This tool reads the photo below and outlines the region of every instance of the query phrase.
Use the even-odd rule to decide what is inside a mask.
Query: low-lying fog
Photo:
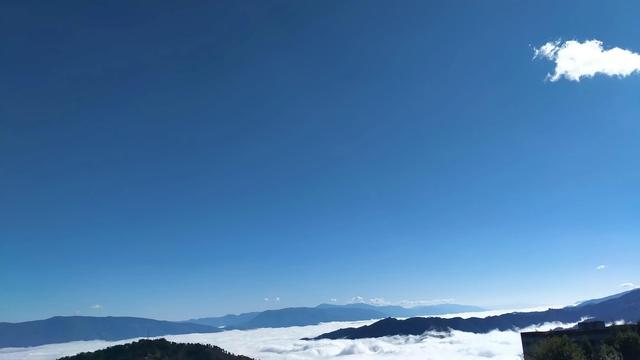
[[[193,342],[216,345],[234,353],[246,355],[257,359],[268,360],[295,359],[376,359],[467,360],[476,359],[519,360],[522,352],[519,331],[495,331],[485,334],[477,334],[455,331],[450,334],[427,334],[420,336],[397,336],[373,339],[301,341],[301,337],[312,337],[341,328],[366,325],[375,321],[371,321],[335,322],[309,326],[241,331],[237,330],[208,334],[196,334],[163,336],[168,340],[178,342]],[[12,360],[19,359],[48,360],[87,351],[92,351],[114,345],[126,343],[133,340],[124,340],[115,342],[101,341],[82,341],[25,348],[10,348],[0,349],[0,359]],[[549,323],[527,329],[547,330],[560,326],[571,326],[575,324]],[[483,312],[485,313],[462,314],[463,317],[475,316],[482,317],[499,313],[500,312]]]

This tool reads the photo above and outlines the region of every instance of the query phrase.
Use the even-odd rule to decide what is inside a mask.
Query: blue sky
[[[534,49],[550,41],[599,39],[607,46],[640,51],[639,4],[613,1],[591,2],[521,1],[461,2],[254,1],[134,4],[130,2],[15,2],[2,3],[0,30],[2,41],[0,124],[0,321],[20,321],[58,315],[130,315],[174,319],[325,302],[347,302],[357,295],[391,302],[445,299],[493,307],[561,303],[622,291],[621,283],[640,283],[640,162],[640,75],[547,81],[555,63],[534,56]]]

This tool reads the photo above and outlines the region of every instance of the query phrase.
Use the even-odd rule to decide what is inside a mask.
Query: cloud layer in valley
[[[603,48],[603,42],[598,40],[590,40],[582,42],[571,40],[563,43],[561,41],[549,42],[535,49],[535,58],[545,58],[554,62],[556,66],[553,74],[548,74],[549,81],[557,81],[563,78],[573,81],[579,81],[585,77],[590,78],[598,74],[610,76],[625,77],[640,71],[640,54],[616,47],[608,49]]]
[[[361,296],[355,296],[351,298],[350,303],[362,303],[379,306],[393,305],[407,307],[427,306],[432,305],[438,305],[454,303],[455,299],[440,299],[418,300],[407,300],[393,301],[387,300],[383,298],[373,298],[367,299]],[[331,299],[332,303],[335,299]]]
[[[235,330],[218,333],[165,336],[169,341],[214,344],[232,352],[241,354],[264,360],[298,359],[302,360],[325,359],[374,359],[469,360],[487,359],[504,360],[518,360],[521,352],[520,337],[517,331],[494,331],[487,334],[477,334],[455,331],[450,334],[431,333],[420,336],[397,336],[374,339],[304,341],[299,339],[306,337],[313,337],[323,333],[345,327],[366,325],[374,321],[359,321],[357,322],[333,322],[313,326],[260,329],[244,331]],[[117,342],[95,341],[85,341],[48,345],[30,348],[0,349],[0,359],[7,360],[25,359],[46,360],[85,351],[92,351],[109,346],[130,342],[131,340]],[[546,330],[563,325],[558,323],[548,323],[536,328]],[[490,311],[475,315],[488,316],[503,312]],[[469,317],[472,313],[461,316]]]

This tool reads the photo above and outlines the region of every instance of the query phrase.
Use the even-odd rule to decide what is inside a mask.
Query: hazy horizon
[[[441,302],[413,305],[409,305],[401,303],[381,303],[370,300],[379,300],[378,298],[358,301],[350,301],[341,303],[328,301],[319,303],[284,306],[274,305],[268,308],[253,309],[231,313],[216,313],[214,308],[211,312],[201,315],[173,318],[151,318],[155,320],[180,321],[212,317],[220,317],[228,315],[236,315],[244,313],[259,312],[270,310],[275,310],[295,308],[313,308],[323,304],[338,305],[364,304],[381,307],[388,306],[398,306],[406,308],[413,308],[443,305],[457,305],[476,306],[485,310],[482,311],[505,311],[506,308],[510,311],[524,311],[532,309],[538,309],[557,308],[572,305],[581,301],[591,299],[583,299],[569,303],[557,304],[511,304],[487,306],[454,302]],[[79,312],[57,314],[41,318],[25,319],[17,321],[6,321],[13,323],[47,319],[52,317],[61,316],[80,316],[103,317],[109,316],[122,317],[144,317],[144,316],[133,314],[117,314],[101,313],[101,309],[91,309],[83,313]],[[601,297],[607,296],[613,294],[608,294]]]

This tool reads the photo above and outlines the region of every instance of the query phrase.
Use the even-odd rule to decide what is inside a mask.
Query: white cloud
[[[363,303],[365,302],[363,297],[361,296],[354,296],[351,300],[352,303]]]
[[[606,265],[600,265],[596,267],[596,270],[601,271],[599,270],[604,270],[606,267]]]
[[[280,297],[276,297],[275,300],[277,302],[281,301],[280,300]]]
[[[603,46],[603,42],[598,40],[590,40],[582,42],[571,40],[563,43],[561,41],[549,42],[535,49],[535,58],[545,58],[555,62],[556,67],[553,74],[548,74],[548,78],[552,81],[557,81],[563,77],[568,80],[577,81],[584,77],[590,78],[598,74],[610,76],[625,77],[640,71],[640,54],[627,50],[616,47],[605,50]]]
[[[336,302],[339,301],[335,298],[332,298],[331,297],[330,302]]]
[[[265,301],[263,302],[269,302],[270,299],[267,297],[266,296],[263,300]]]
[[[323,360],[327,359],[398,360],[478,360],[490,358],[494,360],[520,360],[521,348],[520,337],[518,331],[494,331],[487,334],[477,334],[455,331],[445,337],[435,337],[430,334],[419,336],[396,336],[372,339],[301,341],[305,337],[313,337],[323,333],[346,327],[367,325],[374,321],[359,321],[355,322],[334,322],[311,326],[259,329],[243,331],[235,330],[209,334],[196,334],[165,336],[169,341],[214,344],[232,352],[264,360]],[[85,351],[92,351],[114,345],[134,341],[131,339],[117,342],[97,341],[82,341],[25,348],[12,348],[0,349],[0,359],[7,360],[29,359],[34,360],[51,360]],[[573,324],[550,323],[526,329],[548,330],[560,326],[572,326]],[[514,311],[508,310],[470,314],[462,316],[487,316]]]
[[[624,288],[631,289],[635,288],[635,287],[634,283],[626,282],[628,283],[623,283],[619,285]]]
[[[368,300],[367,303],[374,305],[380,306],[383,305],[388,305],[389,303],[382,298],[372,298]]]
[[[98,310],[102,309],[104,307],[100,304],[94,304],[90,306],[91,309]]]

